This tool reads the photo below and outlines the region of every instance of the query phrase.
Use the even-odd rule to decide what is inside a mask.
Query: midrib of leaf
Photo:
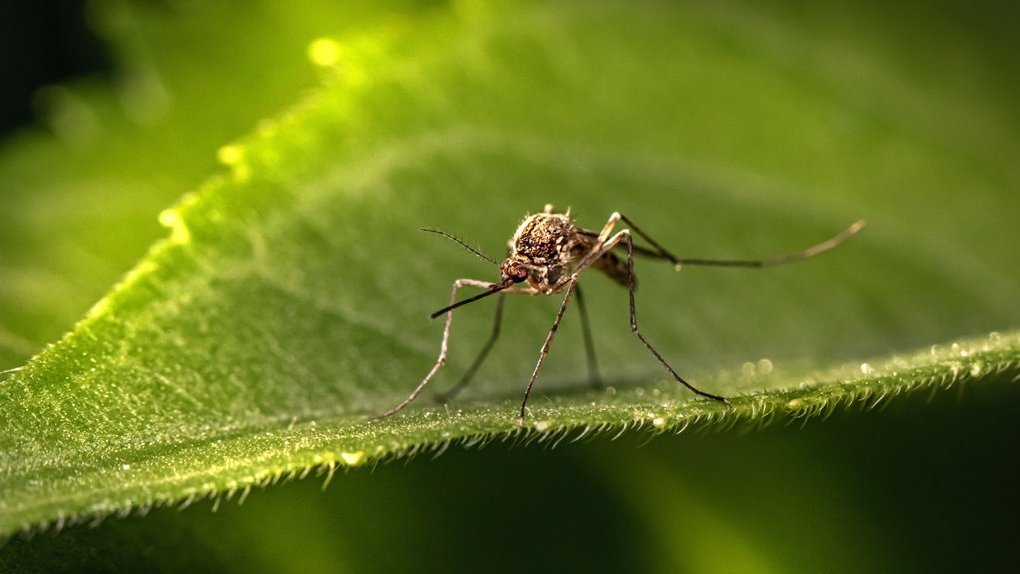
[[[508,374],[479,380],[477,395],[447,409],[422,403],[404,417],[368,424],[361,416],[391,406],[433,359],[436,341],[412,321],[463,267],[453,255],[416,252],[421,243],[405,232],[434,218],[482,231],[488,225],[458,197],[438,194],[436,188],[473,189],[489,185],[483,215],[499,222],[552,200],[586,198],[590,217],[601,217],[618,203],[678,206],[676,186],[642,180],[640,169],[623,175],[564,144],[562,160],[578,162],[580,169],[559,169],[526,142],[555,140],[559,133],[542,133],[549,112],[535,107],[536,118],[524,124],[516,101],[504,113],[483,114],[507,86],[462,78],[457,66],[444,63],[450,44],[435,39],[460,33],[484,48],[494,30],[467,31],[441,19],[414,35],[354,39],[345,77],[224,154],[230,170],[163,217],[172,233],[73,332],[0,386],[7,424],[0,436],[0,532],[211,496],[230,497],[281,478],[436,450],[456,442],[559,439],[638,427],[659,431],[812,415],[846,403],[874,404],[896,394],[971,381],[996,382],[1017,377],[1018,333],[1011,332],[897,360],[875,359],[845,367],[846,347],[819,353],[804,369],[718,373],[699,381],[735,398],[733,409],[696,401],[670,383],[632,375],[616,376],[611,392],[551,393],[533,401],[529,428],[518,429],[512,416],[519,392]],[[750,220],[766,201],[789,207],[775,236],[796,245],[837,223],[845,208],[837,200],[825,215],[805,207],[796,185],[785,197],[743,204],[709,192],[702,203]],[[803,304],[819,313],[824,307],[803,303],[804,295],[843,284],[849,272],[835,270],[831,266],[792,271],[812,287],[785,280],[784,298],[763,297],[776,314]],[[888,298],[855,325],[851,314],[820,317],[809,328],[875,337],[881,349],[897,339],[866,323],[915,295],[877,292]],[[692,317],[690,335],[676,335],[666,320],[646,311],[643,319],[666,349],[726,331]],[[891,263],[886,246],[863,238],[841,255],[848,265]],[[526,85],[508,96],[566,111],[576,85],[538,99],[539,89]],[[711,222],[686,222],[683,236],[659,213],[659,226],[670,240],[717,237]],[[532,362],[532,340],[511,333],[502,345],[528,351],[493,361],[493,368]],[[702,314],[733,320],[741,316],[716,294],[704,297]],[[638,136],[622,109],[605,130],[624,139]],[[467,101],[443,101],[444,92],[418,93],[417,77],[427,77]],[[774,321],[747,336],[763,345],[791,322]],[[905,270],[912,281],[943,273],[932,260]],[[613,353],[631,334],[617,328],[599,334]],[[668,153],[662,162],[679,183],[692,178]],[[938,283],[922,296],[935,305],[953,290]],[[638,155],[655,156],[661,141],[637,140]],[[458,319],[462,341],[487,329]],[[597,123],[591,132],[575,127],[574,140],[603,136]],[[528,325],[539,313],[516,310],[515,322]],[[865,310],[877,297],[872,292],[850,300]],[[633,183],[631,199],[618,196],[619,179]],[[977,299],[981,286],[967,277],[962,284]],[[823,337],[838,347],[856,338]],[[954,332],[967,332],[965,319],[956,318]],[[492,132],[497,145],[476,145]],[[412,53],[417,63],[393,66]],[[549,174],[562,187],[549,190]]]

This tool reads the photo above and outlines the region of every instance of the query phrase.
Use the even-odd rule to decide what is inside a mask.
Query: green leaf
[[[1000,86],[977,54],[962,53],[958,71],[976,75],[972,84],[955,82],[940,69],[903,77],[883,47],[842,19],[819,19],[801,28],[767,14],[657,5],[557,3],[552,5],[435,7],[352,32],[336,31],[312,44],[324,86],[217,155],[227,169],[159,218],[171,232],[66,336],[0,385],[0,533],[207,497],[232,497],[282,478],[491,439],[550,440],[638,427],[656,432],[709,424],[751,424],[828,412],[845,403],[877,404],[894,395],[955,385],[1000,383],[1020,376],[1019,256],[1009,239],[1020,199],[1010,188],[1020,143],[1008,126],[1015,86]],[[528,430],[517,429],[515,410],[558,302],[552,298],[510,299],[501,341],[473,386],[453,404],[439,407],[423,397],[402,416],[375,422],[364,420],[405,397],[435,361],[442,325],[425,316],[446,303],[453,278],[496,279],[496,271],[451,245],[415,231],[424,225],[449,230],[498,253],[520,218],[548,203],[570,208],[582,225],[597,230],[613,210],[625,213],[663,244],[687,256],[761,257],[813,244],[862,216],[870,226],[846,246],[807,263],[761,272],[689,268],[680,272],[640,260],[637,306],[643,330],[674,367],[709,391],[733,397],[733,409],[698,400],[666,378],[627,327],[627,292],[593,273],[583,282],[608,389],[587,389],[581,333],[570,309],[532,399]],[[442,390],[456,382],[491,329],[492,300],[457,311],[449,361],[434,385]],[[901,55],[932,62],[939,52]],[[880,38],[897,37],[892,27],[871,32]]]

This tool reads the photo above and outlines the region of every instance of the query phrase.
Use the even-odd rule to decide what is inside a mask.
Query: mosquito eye
[[[510,268],[510,276],[514,283],[520,283],[526,280],[528,276],[528,270],[524,267],[519,265],[515,265]]]

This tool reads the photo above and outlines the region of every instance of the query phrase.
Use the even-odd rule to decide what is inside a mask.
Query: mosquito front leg
[[[471,380],[484,361],[500,335],[502,317],[505,300],[505,293],[501,293],[498,299],[497,303],[493,328],[489,338],[472,364],[464,374],[459,382],[447,391],[438,397],[438,401],[446,402],[454,398]]]
[[[423,390],[446,361],[448,346],[448,342],[453,315],[453,308],[446,311],[447,317],[445,323],[440,351],[437,361],[424,378],[408,397],[391,409],[371,417],[370,420],[380,419],[397,413],[413,401]],[[453,282],[450,297],[450,306],[455,305],[457,292],[461,287],[468,286],[491,290],[493,285],[487,282],[471,279],[459,279]]]
[[[541,348],[538,360],[529,382],[526,388],[520,409],[520,415],[518,421],[519,426],[523,426],[526,413],[526,404],[533,386],[537,378],[543,363],[548,353],[550,347],[568,303],[576,287],[579,271],[575,271],[575,273],[571,275],[567,285],[565,294],[552,326]]]

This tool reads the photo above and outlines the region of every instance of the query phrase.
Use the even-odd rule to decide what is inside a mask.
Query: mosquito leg
[[[633,266],[633,240],[630,233],[625,230],[620,233],[627,245],[628,259],[628,285],[630,309],[630,323],[632,331],[658,360],[663,367],[679,382],[698,395],[730,405],[730,403],[726,398],[702,391],[681,377],[665,360],[639,331],[636,316],[634,271]]]
[[[654,247],[657,255],[670,261],[677,265],[681,264],[679,258],[674,255],[663,247],[638,227],[626,216],[620,214],[620,217],[630,229]],[[633,247],[628,247],[628,252],[633,253]],[[627,240],[628,245],[632,245],[632,240]]]
[[[680,258],[668,251],[639,228],[626,216],[620,215],[620,217],[632,231],[652,245],[656,249],[635,248],[639,253],[668,260],[678,267],[685,265],[691,265],[762,268],[775,266],[804,260],[834,248],[860,231],[866,225],[863,220],[857,221],[831,238],[827,240],[802,250],[763,259],[743,260],[727,260],[692,258]]]
[[[598,244],[599,248],[604,246],[609,238],[612,231],[616,224],[623,216],[618,212],[613,212],[610,216],[600,233],[598,237]]]
[[[446,402],[452,399],[463,390],[471,380],[484,361],[500,335],[501,323],[505,298],[505,294],[501,293],[498,299],[496,309],[492,332],[489,338],[472,364],[463,375],[459,382],[447,391],[438,396],[437,400],[441,402]]]
[[[578,308],[581,319],[589,376],[590,385],[595,388],[601,388],[602,384],[598,369],[592,334],[581,288],[578,284],[575,290]]]
[[[448,346],[448,342],[453,315],[453,309],[446,311],[446,318],[441,345],[440,352],[436,362],[424,378],[408,397],[391,409],[370,417],[369,420],[375,420],[395,414],[412,402],[423,390],[446,361]],[[470,279],[457,279],[452,285],[450,299],[451,307],[456,300],[456,296],[458,289],[464,286],[478,287],[484,289],[491,289],[491,283]]]
[[[518,421],[519,426],[523,426],[525,418],[526,412],[525,408],[531,391],[540,371],[542,365],[548,353],[550,347],[568,303],[577,285],[577,273],[576,270],[566,286],[566,292],[555,318],[552,326],[541,348],[538,360],[532,375],[525,391],[520,410],[520,415]]]

